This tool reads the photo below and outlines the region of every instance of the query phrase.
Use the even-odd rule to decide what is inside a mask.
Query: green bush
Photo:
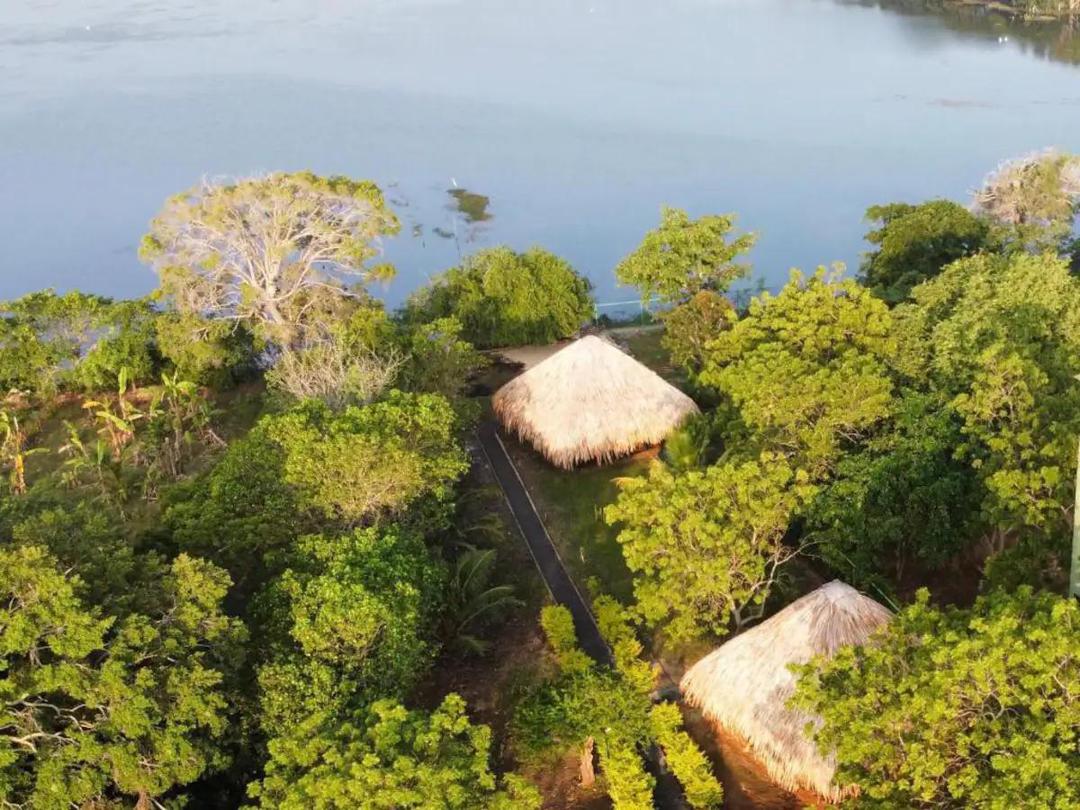
[[[441,563],[433,558],[419,537],[395,528],[383,529],[368,528],[345,536],[313,535],[301,539],[289,555],[290,567],[270,585],[260,600],[269,616],[270,659],[259,672],[261,699],[260,725],[272,735],[284,734],[305,717],[318,713],[341,718],[374,700],[387,697],[404,698],[426,672],[434,653],[434,624],[442,603],[445,570]]]
[[[182,379],[191,380],[200,384],[221,388],[241,379],[255,367],[258,350],[250,333],[232,322],[168,312],[158,317],[155,323],[157,344],[160,352]]]
[[[157,339],[156,321],[159,316],[148,302],[141,300],[115,302],[96,321],[97,340],[85,353],[72,372],[73,383],[87,392],[116,389],[121,369],[127,369],[127,378],[136,385],[147,383],[157,378],[161,363],[156,343]]]
[[[535,247],[519,254],[505,246],[477,252],[460,266],[451,269],[412,296],[406,307],[406,319],[415,323],[431,322],[440,318],[455,317],[462,325],[462,338],[481,348],[529,344],[545,344],[572,335],[591,319],[594,309],[590,283],[576,272],[566,261],[545,250]]]
[[[667,764],[682,786],[687,803],[696,810],[708,810],[721,807],[723,802],[723,788],[713,773],[707,757],[682,728],[682,716],[677,705],[670,703],[662,703],[654,706],[649,714],[653,738],[663,750]]]
[[[1022,587],[1013,593],[994,592],[967,609],[933,607],[925,590],[864,646],[841,648],[831,660],[820,656],[802,668],[793,704],[822,717],[822,724],[813,734],[820,750],[836,755],[836,784],[860,786],[859,808],[1068,808],[1080,806],[1080,754],[1076,748],[1080,710],[1080,661],[1075,652],[1080,623],[1080,605],[1074,600]]]
[[[0,387],[5,391],[15,389],[38,394],[48,394],[62,388],[88,345],[92,344],[102,314],[111,305],[107,299],[74,291],[60,296],[52,290],[43,290],[0,304]]]

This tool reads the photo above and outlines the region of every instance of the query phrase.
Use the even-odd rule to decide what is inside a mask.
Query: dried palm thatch
[[[643,365],[603,339],[590,335],[574,342],[507,383],[493,397],[493,409],[504,427],[535,446],[552,464],[567,469],[584,462],[610,460],[659,443],[689,415],[699,410],[690,398]]]
[[[831,655],[842,646],[863,643],[874,630],[890,620],[890,610],[836,579],[801,598],[761,624],[735,637],[696,663],[684,676],[680,686],[688,703],[699,708],[707,718],[743,738],[777,784],[791,791],[810,790],[828,801],[837,801],[853,792],[854,787],[833,785],[835,759],[822,755],[804,731],[808,724],[821,722],[812,715],[786,706],[795,689],[796,678],[787,665],[806,662],[816,655]]]

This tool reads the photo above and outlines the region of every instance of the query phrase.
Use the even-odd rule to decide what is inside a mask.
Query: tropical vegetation
[[[491,418],[492,348],[573,338],[595,315],[589,282],[565,260],[540,248],[479,250],[389,312],[368,287],[392,276],[380,248],[400,224],[374,183],[295,172],[205,182],[165,202],[141,249],[160,284],[149,298],[118,301],[85,292],[40,291],[0,304],[0,461],[5,477],[0,512],[0,804],[13,808],[311,807],[523,810],[553,801],[550,774],[580,771],[582,796],[605,795],[620,810],[652,807],[659,774],[672,775],[689,807],[720,807],[725,791],[700,740],[663,687],[660,668],[740,633],[824,579],[839,578],[887,603],[896,614],[864,643],[800,664],[793,706],[815,718],[805,733],[835,765],[852,807],[1074,807],[1080,800],[1080,672],[1074,651],[1079,609],[1068,591],[1080,403],[1080,285],[1075,270],[1080,161],[1062,152],[1042,152],[1001,165],[968,207],[943,199],[872,206],[866,259],[854,278],[837,268],[793,273],[783,288],[736,307],[729,285],[748,274],[753,235],[736,231],[734,216],[663,209],[660,224],[615,268],[616,278],[666,307],[654,345],[669,377],[697,400],[661,455],[613,473],[569,470],[525,479],[586,502],[581,526],[551,525],[586,593],[608,656],[593,649],[568,610],[547,600],[474,442],[476,420]]]

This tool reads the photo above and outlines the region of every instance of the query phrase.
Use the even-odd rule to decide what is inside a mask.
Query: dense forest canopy
[[[867,644],[803,666],[795,701],[822,719],[812,733],[824,753],[836,753],[839,781],[861,786],[853,806],[942,808],[1080,804],[1080,670],[1074,650],[1078,607],[1066,595],[1080,403],[1080,286],[1076,273],[1077,158],[1046,151],[1001,166],[968,207],[946,199],[870,207],[869,249],[857,278],[819,268],[737,309],[725,295],[755,237],[735,232],[735,217],[663,209],[660,224],[614,270],[646,299],[663,298],[661,362],[702,406],[646,470],[617,478],[611,499],[587,504],[594,529],[606,530],[630,587],[616,595],[601,578],[580,583],[612,655],[611,666],[586,655],[567,608],[546,602],[474,449],[474,426],[488,417],[492,348],[551,342],[577,335],[595,315],[588,282],[565,260],[539,248],[483,250],[437,277],[398,312],[387,312],[363,285],[392,274],[379,260],[379,240],[397,229],[397,219],[373,183],[302,173],[205,183],[166,202],[143,245],[161,286],[148,300],[116,301],[80,292],[38,292],[0,306],[0,458],[9,482],[0,504],[0,799],[10,808],[113,807],[540,808],[566,760],[619,810],[651,808],[657,780],[645,765],[659,751],[691,808],[719,808],[725,791],[673,702],[662,699],[661,657],[715,643],[770,614],[816,579],[839,577],[897,608],[896,618]],[[529,668],[508,686],[504,639],[517,635]],[[456,687],[491,681],[501,710],[468,703]]]

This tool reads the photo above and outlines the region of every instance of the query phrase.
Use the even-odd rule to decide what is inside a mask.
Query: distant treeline
[[[945,0],[950,5],[970,5],[984,6],[994,10],[1015,14],[1029,19],[1043,17],[1068,17],[1080,15],[1080,0]]]
[[[1056,19],[1080,16],[1080,0],[885,0],[879,5],[912,8],[923,10],[953,10],[961,8],[981,8],[1011,16],[1030,20],[1041,19]]]

